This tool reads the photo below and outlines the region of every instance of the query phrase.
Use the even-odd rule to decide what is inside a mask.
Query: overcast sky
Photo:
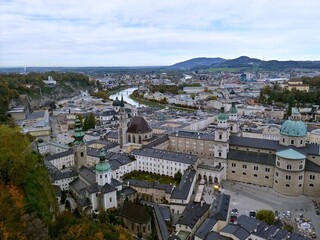
[[[195,57],[220,57],[230,59],[244,55],[265,60],[320,60],[320,0],[180,0],[50,0],[30,0],[26,1],[16,0],[0,0],[0,67],[13,66],[142,66],[169,65]]]

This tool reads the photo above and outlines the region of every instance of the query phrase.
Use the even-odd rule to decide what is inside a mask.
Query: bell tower
[[[121,102],[119,114],[119,119],[118,136],[118,143],[120,144],[120,148],[124,148],[123,147],[127,142],[127,135],[126,137],[127,131],[127,114],[125,110],[123,99],[123,97],[121,97]]]
[[[75,128],[73,137],[74,137],[73,147],[75,163],[75,167],[78,169],[82,166],[84,165],[85,167],[87,164],[87,147],[85,142],[83,138],[84,138],[85,134],[83,130],[82,131],[81,122],[79,116],[77,116],[75,120]]]

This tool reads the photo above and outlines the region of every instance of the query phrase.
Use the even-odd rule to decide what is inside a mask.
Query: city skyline
[[[230,59],[244,55],[265,60],[319,60],[320,38],[317,34],[320,30],[320,2],[311,0],[301,1],[258,1],[246,0],[241,2],[232,0],[222,1],[196,1],[192,0],[184,1],[164,1],[151,3],[145,0],[137,1],[110,1],[106,2],[94,1],[56,1],[52,2],[44,1],[14,1],[0,1],[0,67],[31,66],[160,66],[169,65],[197,57],[219,57]]]

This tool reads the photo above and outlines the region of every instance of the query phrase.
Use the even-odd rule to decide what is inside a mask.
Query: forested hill
[[[205,68],[209,67],[214,64],[223,62],[226,60],[218,57],[216,58],[209,58],[201,57],[199,58],[194,58],[186,61],[180,62],[168,67],[170,69],[180,69],[182,70],[189,69],[197,67],[201,68]]]
[[[12,73],[8,74],[0,74],[0,122],[4,122],[6,118],[5,115],[9,108],[10,100],[16,99],[22,94],[27,94],[31,99],[35,99],[34,103],[49,105],[50,101],[54,101],[61,98],[65,96],[69,96],[77,93],[81,89],[87,89],[93,86],[95,84],[89,80],[88,76],[82,74],[76,73],[68,73],[50,72],[45,73],[29,73],[25,75]],[[47,86],[43,81],[48,79],[48,76],[50,76],[58,83],[54,86]]]

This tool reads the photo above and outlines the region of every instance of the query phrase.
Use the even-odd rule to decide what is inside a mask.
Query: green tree
[[[85,120],[83,126],[83,130],[86,131],[89,129],[94,128],[95,128],[96,119],[95,118],[94,114],[91,112]]]
[[[264,210],[266,209],[262,210],[261,210],[257,212],[256,217],[257,219],[265,222],[270,225],[273,225],[275,221],[275,216],[274,212],[270,210]]]
[[[179,183],[180,182],[182,177],[182,174],[179,169],[174,175],[174,180]]]

